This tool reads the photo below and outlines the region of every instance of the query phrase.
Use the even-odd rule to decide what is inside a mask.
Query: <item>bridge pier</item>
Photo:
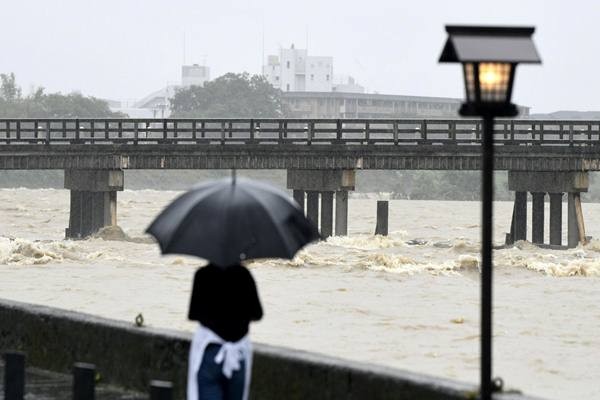
[[[64,188],[70,189],[70,208],[69,225],[64,232],[67,239],[79,239],[91,235],[106,226],[112,226],[117,224],[117,191],[122,191],[124,183],[124,174],[122,170],[65,170]]]
[[[512,243],[518,240],[526,240],[527,220],[527,192],[532,193],[532,244],[544,244],[544,202],[546,193],[549,193],[550,201],[550,217],[549,236],[551,245],[562,246],[562,203],[563,193],[568,193],[568,219],[567,246],[571,248],[575,247],[581,242],[585,242],[585,231],[580,196],[580,192],[587,192],[589,184],[588,172],[562,172],[542,171],[538,172],[518,171],[509,171],[508,180],[509,190],[515,191],[515,199],[510,238],[506,243]]]
[[[306,198],[306,215],[316,226],[320,226],[320,232],[323,238],[333,235],[347,235],[348,201],[348,190],[354,190],[355,180],[355,170],[337,170],[287,170],[287,189],[293,189],[293,196],[297,203],[304,209],[304,203]],[[319,208],[319,197],[320,199],[320,211]]]

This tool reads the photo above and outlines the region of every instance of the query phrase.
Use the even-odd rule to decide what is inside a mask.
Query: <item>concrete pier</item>
[[[532,242],[536,244],[544,244],[544,201],[546,192],[550,194],[550,245],[562,245],[562,203],[563,193],[567,193],[568,209],[568,222],[567,245],[570,249],[586,241],[583,214],[581,204],[580,193],[588,191],[589,181],[588,172],[564,172],[542,171],[535,172],[515,171],[509,171],[508,179],[509,189],[515,191],[515,205],[511,233],[514,233],[513,240],[520,240],[525,239],[526,231],[526,192],[532,192]]]
[[[319,223],[319,192],[315,191],[306,191],[306,215],[316,227]]]
[[[306,192],[306,214],[316,226],[320,225],[321,235],[325,238],[332,235],[335,231],[335,235],[346,235],[348,228],[348,190],[354,190],[355,180],[355,170],[287,170],[287,188],[293,190],[296,201],[300,203],[300,192]],[[321,199],[319,212],[319,194]],[[334,203],[335,205],[335,221],[334,218]]]
[[[326,191],[321,193],[321,225],[320,223],[321,231],[321,236],[324,238],[330,237],[333,233],[333,211],[334,191]]]
[[[550,196],[550,245],[562,245],[562,203],[563,193],[550,193],[549,198]]]
[[[117,191],[122,191],[124,184],[124,174],[122,170],[65,170],[64,188],[70,189],[70,210],[69,225],[65,233],[66,238],[78,239],[88,236],[107,226],[113,226],[117,224]]]
[[[514,210],[513,215],[513,219],[512,223],[514,228],[512,231],[514,232],[513,240],[516,241],[523,240],[527,240],[527,192],[521,191],[515,193]]]
[[[302,190],[293,190],[293,197],[303,211],[305,210],[305,192]]]
[[[544,205],[545,193],[541,193],[534,192],[532,195],[532,243],[539,244],[544,244]]]
[[[347,215],[348,217],[348,191],[341,190],[343,191],[335,191],[335,236],[344,236],[348,234]]]

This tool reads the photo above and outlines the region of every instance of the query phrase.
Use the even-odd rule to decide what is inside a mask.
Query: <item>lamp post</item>
[[[531,37],[534,31],[534,27],[488,27],[466,26],[446,26],[448,37],[439,61],[446,62],[462,63],[466,93],[466,99],[459,112],[463,116],[480,116],[483,120],[482,149],[481,163],[482,173],[481,199],[482,203],[481,256],[481,333],[480,400],[490,400],[494,390],[500,388],[492,382],[492,222],[494,151],[494,118],[498,116],[513,117],[518,114],[518,108],[510,102],[517,63],[537,63],[541,62]]]

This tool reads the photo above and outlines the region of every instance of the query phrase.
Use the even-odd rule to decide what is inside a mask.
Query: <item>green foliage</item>
[[[206,82],[204,86],[191,86],[186,88],[178,89],[170,102],[172,117],[178,118],[276,118],[285,116],[286,111],[281,99],[281,91],[274,88],[263,76],[256,75],[228,73],[212,81]]]
[[[0,74],[0,118],[116,118],[127,117],[123,114],[111,111],[106,101],[92,97],[85,97],[78,93],[64,95],[60,93],[46,94],[43,88],[39,88],[29,95],[23,98],[21,88],[16,84],[15,75],[11,74]]]

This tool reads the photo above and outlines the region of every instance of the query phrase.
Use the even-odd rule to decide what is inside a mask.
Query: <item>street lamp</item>
[[[500,389],[492,380],[492,215],[494,152],[493,144],[494,116],[515,117],[518,113],[517,107],[510,102],[517,63],[542,63],[531,38],[535,28],[531,27],[487,27],[465,26],[446,26],[448,38],[438,62],[462,63],[466,93],[466,99],[459,112],[461,116],[479,116],[483,118],[482,153],[482,184],[481,188],[482,210],[481,249],[481,351],[480,383],[481,400],[491,400],[492,391]]]

